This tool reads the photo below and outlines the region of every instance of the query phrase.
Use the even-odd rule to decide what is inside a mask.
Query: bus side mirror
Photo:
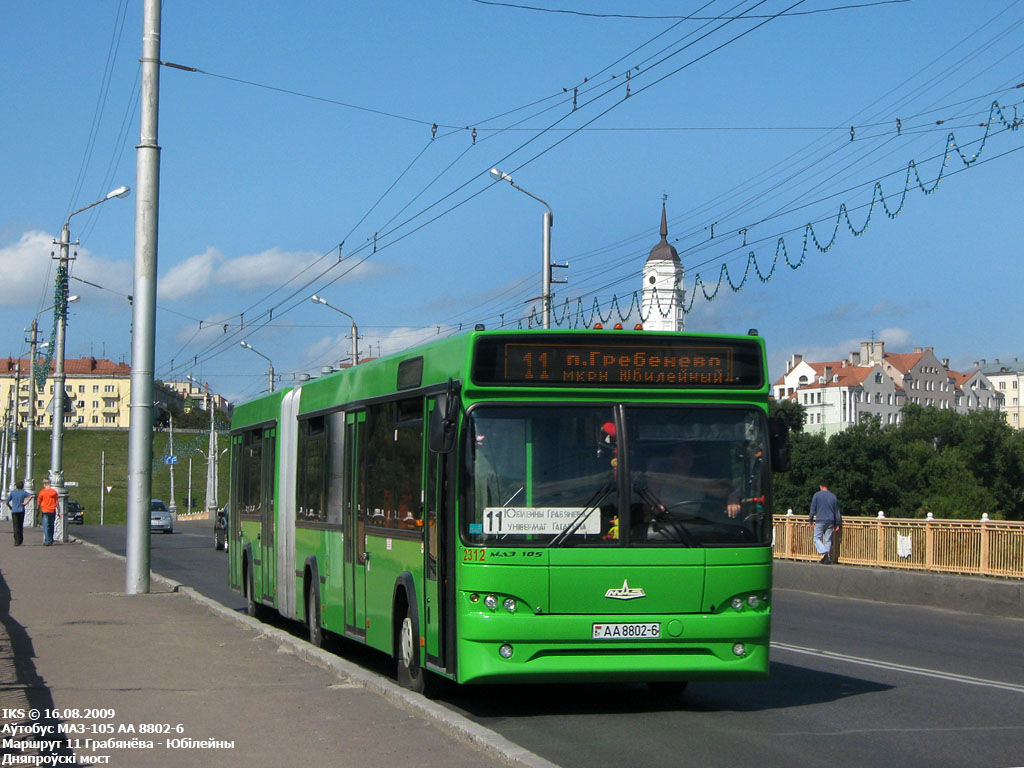
[[[791,463],[790,454],[789,433],[784,419],[777,417],[769,417],[769,435],[771,466],[772,472],[786,472],[790,470]]]
[[[449,392],[436,396],[430,418],[429,431],[429,446],[431,451],[437,453],[449,453],[455,448],[457,418],[457,400],[453,388],[449,386]]]

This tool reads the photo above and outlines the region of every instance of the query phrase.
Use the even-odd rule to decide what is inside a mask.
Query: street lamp
[[[36,419],[36,399],[35,368],[38,356],[38,350],[49,346],[49,342],[38,343],[38,320],[41,315],[54,308],[52,304],[36,313],[31,324],[29,344],[30,344],[28,414],[27,422],[24,489],[30,494],[34,493],[33,465],[34,461],[34,435]],[[30,527],[35,525],[35,502],[32,498],[30,514],[26,516],[25,524]],[[75,303],[81,298],[77,295],[68,296],[67,304]]]
[[[67,276],[68,270],[70,238],[69,220],[75,215],[114,198],[123,198],[131,192],[129,186],[121,186],[111,191],[102,199],[74,211],[68,215],[63,226],[61,236],[56,298],[57,318],[53,381],[54,385],[54,401],[51,446],[51,460],[50,475],[51,485],[58,493],[58,511],[55,536],[63,542],[68,542],[68,530],[64,522],[67,494],[64,482],[62,465],[65,377],[64,363],[65,353]]]
[[[564,267],[569,265],[552,265],[550,258],[550,233],[553,222],[553,211],[548,203],[514,183],[512,177],[496,168],[492,168],[489,173],[495,181],[508,181],[512,187],[543,204],[547,209],[543,216],[543,241],[542,254],[543,258],[542,271],[542,327],[546,329],[550,328],[551,302],[551,270],[552,266]]]
[[[217,435],[215,429],[215,410],[212,395],[207,389],[204,394],[210,422],[209,427],[209,436],[208,449],[206,453],[207,463],[207,478],[205,508],[211,519],[215,519],[215,513],[217,504],[216,481],[216,474],[214,466],[217,443]],[[192,383],[201,386],[199,381],[195,379],[190,375],[186,375],[187,380]]]
[[[352,315],[330,304],[324,298],[314,295],[310,299],[315,303],[320,304],[348,317],[351,321],[352,353],[353,366],[358,364],[358,333],[356,323]]]
[[[249,350],[262,357],[268,361],[269,365],[269,392],[274,393],[274,369],[273,364],[270,358],[256,350],[249,344],[245,341],[241,341],[240,346]]]

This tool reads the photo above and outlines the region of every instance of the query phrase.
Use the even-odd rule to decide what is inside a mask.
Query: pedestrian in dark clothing
[[[816,549],[821,558],[819,562],[829,564],[833,562],[830,555],[833,537],[833,533],[841,528],[841,515],[837,498],[829,489],[829,482],[821,482],[818,491],[813,496],[810,508],[809,523],[814,527],[813,541]]]
[[[24,482],[20,481],[16,483],[16,488],[9,493],[8,498],[8,503],[11,509],[12,515],[14,542],[15,546],[20,546],[23,541],[23,528],[25,512],[25,505],[29,499],[34,495],[24,491]]]

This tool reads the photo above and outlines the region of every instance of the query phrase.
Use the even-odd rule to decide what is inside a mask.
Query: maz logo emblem
[[[605,594],[605,598],[628,600],[645,597],[647,596],[642,588],[630,588],[628,584],[628,580],[624,580],[622,587],[609,589]]]

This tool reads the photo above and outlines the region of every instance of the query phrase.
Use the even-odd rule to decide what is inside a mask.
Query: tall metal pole
[[[34,450],[34,436],[36,417],[36,396],[35,369],[38,352],[37,335],[38,331],[38,316],[33,319],[30,334],[29,395],[28,420],[26,438],[26,451],[24,489],[31,497],[26,507],[25,526],[32,528],[35,524],[35,505],[34,490],[33,470]]]
[[[100,494],[100,525],[104,525],[104,505],[106,492],[105,479],[105,451],[101,451],[101,463]]]
[[[10,439],[10,471],[8,475],[8,484],[4,489],[14,488],[16,480],[17,468],[17,434],[19,426],[20,404],[21,361],[19,358],[17,366],[14,397],[13,398],[13,412],[12,431]]]
[[[173,516],[177,509],[175,500],[174,477],[175,460],[174,449],[173,414],[169,412],[169,453],[170,457],[169,469],[170,489],[169,510]]]
[[[207,456],[207,479],[205,508],[211,520],[216,520],[215,514],[217,503],[215,462],[217,447],[217,439],[215,429],[215,419],[213,399],[212,395],[207,391],[206,396],[208,409],[210,417],[210,426]]]
[[[318,295],[312,295],[311,300],[315,303],[323,305],[349,318],[351,322],[352,348],[352,366],[358,365],[358,331],[355,319],[352,315],[334,306]]]
[[[67,542],[67,530],[64,524],[64,514],[66,509],[67,491],[65,487],[62,464],[63,448],[65,380],[65,358],[67,279],[70,239],[69,216],[62,228],[57,282],[58,294],[55,299],[56,307],[56,335],[54,359],[53,388],[53,419],[51,433],[51,455],[49,475],[51,485],[58,495],[58,505],[55,521],[54,540]]]
[[[6,519],[6,504],[8,493],[8,486],[9,454],[8,450],[9,446],[10,420],[9,417],[11,399],[9,394],[8,402],[3,405],[2,427],[3,431],[0,437],[0,498],[4,504],[0,508],[0,519]]]
[[[550,328],[551,302],[551,275],[550,244],[551,230],[553,223],[553,212],[551,206],[544,200],[514,183],[512,177],[496,168],[492,168],[488,174],[496,181],[508,181],[512,187],[544,205],[547,209],[543,217],[542,268],[542,327],[546,329]]]
[[[158,127],[161,0],[144,0],[144,12],[140,138],[137,148],[137,195],[136,199],[133,296],[131,398],[130,408],[126,564],[126,592],[130,594],[148,593],[150,588],[150,542],[149,519],[152,483],[153,404],[155,352],[155,325],[159,196],[159,162]]]
[[[543,213],[543,242],[542,251],[543,255],[542,276],[542,320],[544,329],[550,329],[551,307],[551,266],[550,251],[553,214],[550,208]]]

